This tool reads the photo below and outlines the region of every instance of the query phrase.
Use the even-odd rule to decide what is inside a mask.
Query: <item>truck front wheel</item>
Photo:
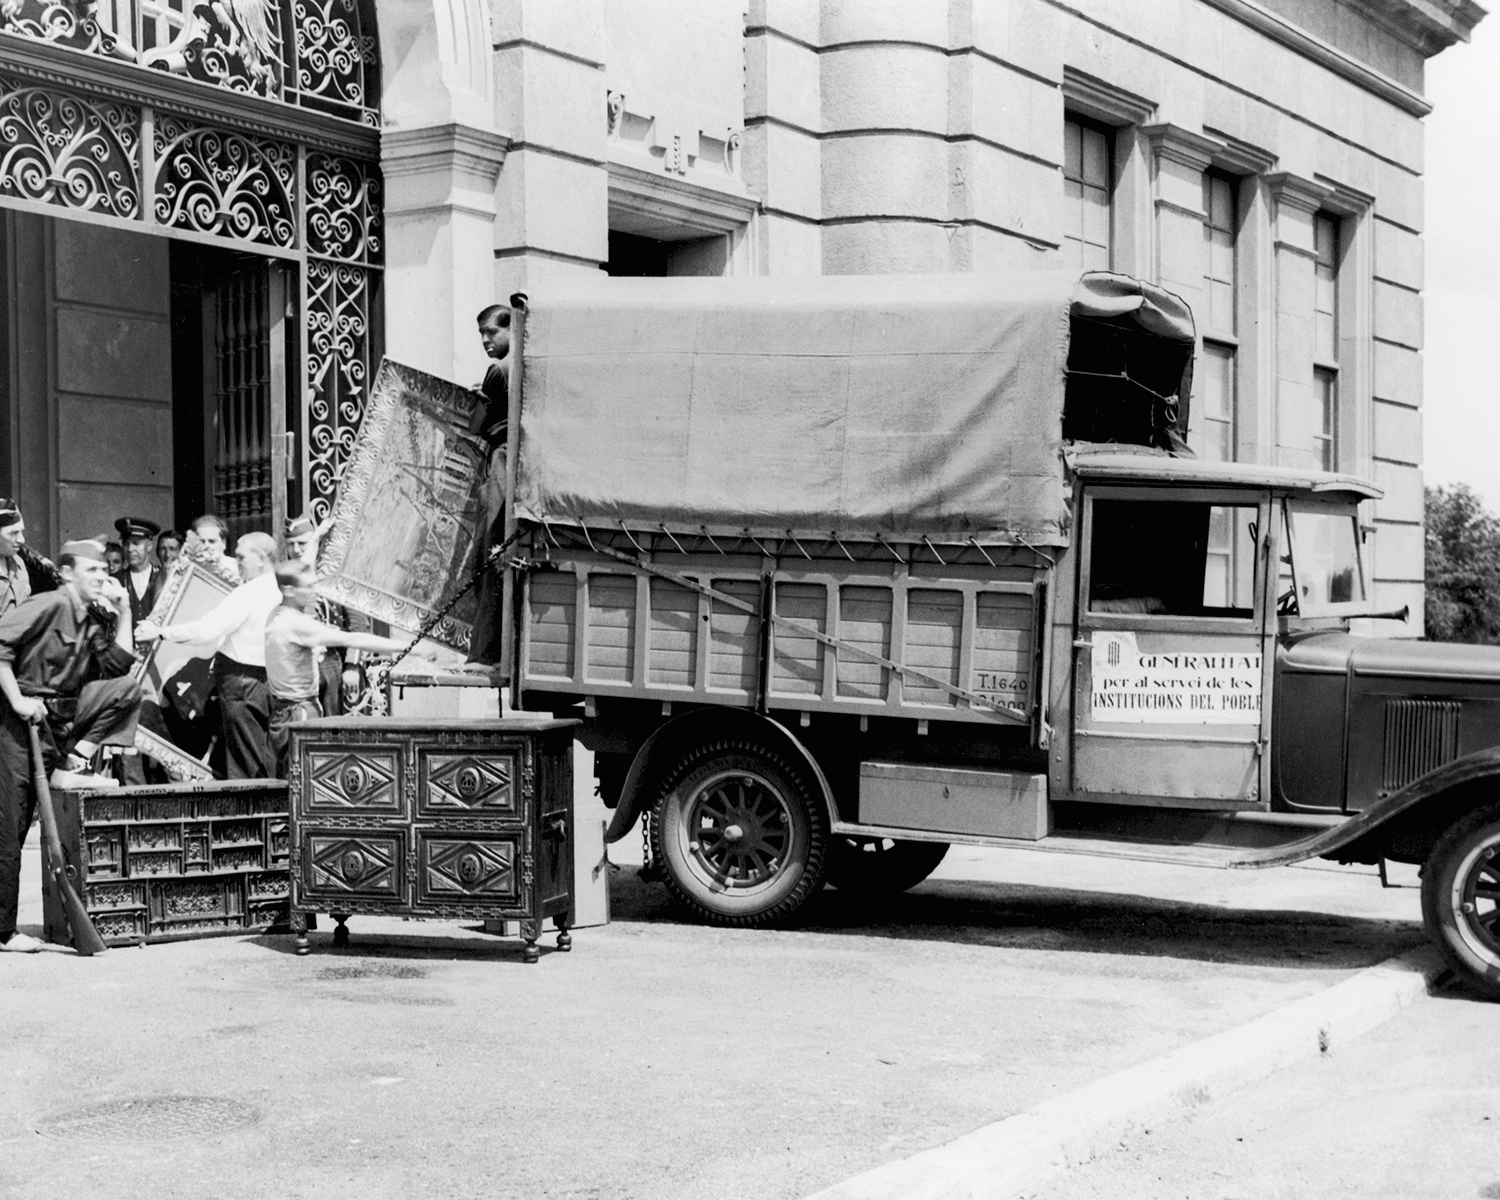
[[[714,749],[689,760],[656,806],[652,828],[653,853],[664,868],[667,886],[681,904],[712,924],[759,928],[784,923],[821,887],[828,834],[823,806],[788,763],[761,747],[739,744]]]
[[[1500,1000],[1500,805],[1493,805],[1466,815],[1444,834],[1431,851],[1423,872],[1422,897],[1424,921],[1428,932],[1455,971],[1470,980],[1492,997]]]

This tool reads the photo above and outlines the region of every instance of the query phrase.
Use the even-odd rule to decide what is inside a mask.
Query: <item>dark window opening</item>
[[[1098,500],[1092,505],[1089,612],[1098,613],[1240,618],[1253,617],[1258,508],[1194,502],[1119,500]]]
[[[611,230],[608,234],[609,259],[604,268],[609,276],[663,277],[668,274],[668,265],[672,249],[671,243],[647,237]]]
[[[1072,319],[1064,408],[1063,437],[1075,441],[1143,445],[1172,450],[1184,448],[1187,406],[1181,402],[1193,350],[1192,345],[1163,338],[1144,330],[1132,315],[1107,319],[1076,315]]]

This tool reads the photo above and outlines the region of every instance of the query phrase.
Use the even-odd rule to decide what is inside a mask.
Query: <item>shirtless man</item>
[[[314,589],[317,573],[305,561],[291,560],[275,567],[275,579],[281,590],[282,604],[271,612],[266,624],[265,643],[266,676],[270,692],[270,744],[276,760],[276,776],[285,778],[289,737],[287,726],[295,722],[324,716],[319,699],[320,684],[317,650],[333,647],[353,648],[383,653],[396,653],[405,648],[405,642],[364,633],[343,630],[315,619],[311,614],[319,599]]]

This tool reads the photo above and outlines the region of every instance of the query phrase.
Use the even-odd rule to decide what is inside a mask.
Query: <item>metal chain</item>
[[[479,582],[483,575],[498,564],[505,551],[523,535],[525,529],[518,529],[512,536],[490,550],[484,561],[479,564],[468,581],[443,607],[424,623],[411,642],[394,657],[384,670],[384,674],[388,677],[402,660],[434,629]]]
[[[648,811],[643,814],[642,827],[643,851],[643,861],[642,874],[649,874],[652,863],[652,857],[650,833],[652,814]]]

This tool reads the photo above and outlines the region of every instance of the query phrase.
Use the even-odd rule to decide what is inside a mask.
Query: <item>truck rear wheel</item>
[[[926,879],[941,862],[949,849],[948,843],[835,835],[829,857],[828,881],[842,892],[869,896],[892,895],[906,891]]]
[[[1500,1000],[1500,805],[1493,805],[1466,815],[1444,834],[1431,851],[1423,872],[1422,903],[1426,929],[1455,971],[1474,983],[1492,997]]]
[[[785,922],[822,886],[827,842],[827,824],[822,804],[790,765],[762,747],[737,744],[718,748],[689,760],[657,805],[652,824],[653,853],[664,868],[668,887],[678,901],[711,924],[761,928]]]

